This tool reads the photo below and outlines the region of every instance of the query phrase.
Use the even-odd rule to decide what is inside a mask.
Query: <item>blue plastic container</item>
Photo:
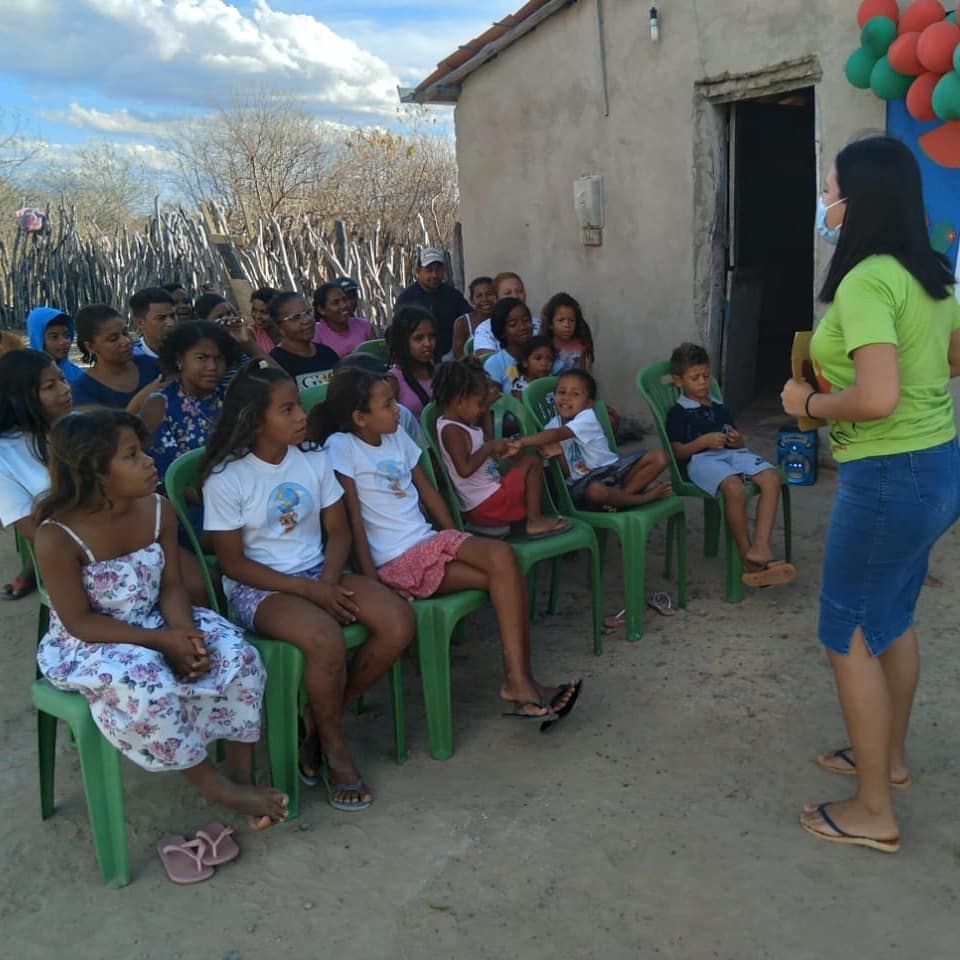
[[[777,453],[778,465],[783,468],[788,482],[793,485],[812,485],[816,483],[817,467],[818,435],[816,431],[803,431],[792,429],[780,429],[777,435]]]

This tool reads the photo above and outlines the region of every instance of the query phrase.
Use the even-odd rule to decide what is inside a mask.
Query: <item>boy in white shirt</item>
[[[668,480],[653,482],[669,465],[669,457],[664,450],[641,451],[622,457],[610,447],[594,409],[597,391],[596,381],[590,373],[581,369],[573,369],[562,374],[558,379],[555,397],[557,416],[550,420],[542,432],[518,439],[522,447],[538,447],[545,456],[558,456],[574,503],[578,508],[615,510],[644,504],[670,496],[673,488]]]

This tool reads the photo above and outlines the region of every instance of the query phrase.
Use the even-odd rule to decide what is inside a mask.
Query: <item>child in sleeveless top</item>
[[[499,624],[506,674],[500,689],[501,698],[514,704],[507,717],[540,721],[543,729],[569,713],[579,696],[581,680],[550,687],[536,682],[531,668],[526,586],[511,547],[500,541],[459,532],[443,499],[419,466],[421,451],[399,427],[399,413],[389,378],[357,369],[344,369],[333,376],[322,416],[311,421],[319,432],[315,439],[325,442],[344,493],[354,537],[355,551],[363,572],[409,597],[423,598],[470,589],[488,590]],[[438,533],[425,521],[420,502],[442,529]]]
[[[191,607],[179,573],[176,515],[171,505],[156,494],[157,471],[143,447],[148,437],[140,419],[122,411],[97,410],[62,418],[50,434],[50,491],[37,505],[36,557],[51,599],[50,628],[38,647],[37,661],[44,676],[57,688],[79,692],[88,700],[93,718],[104,737],[133,762],[150,771],[182,771],[209,800],[246,814],[255,828],[262,829],[286,818],[287,797],[278,791],[252,786],[253,747],[259,736],[265,673],[257,651],[245,641],[240,630],[209,610]],[[226,775],[220,773],[206,756],[208,743],[226,740]],[[197,860],[188,843],[178,855]]]
[[[434,376],[433,387],[435,400],[442,413],[437,423],[437,438],[444,463],[466,521],[477,527],[495,527],[524,520],[527,537],[538,539],[564,532],[570,528],[570,521],[542,515],[543,466],[540,457],[522,456],[518,441],[489,439],[492,432],[488,407],[489,381],[477,360],[443,363]],[[511,458],[520,457],[502,476],[494,458]],[[478,425],[482,420],[487,430]]]
[[[543,333],[552,340],[556,353],[553,373],[557,374],[570,369],[582,369],[590,371],[594,361],[594,346],[591,330],[585,319],[579,302],[568,294],[562,292],[554,295],[547,301],[542,310]]]

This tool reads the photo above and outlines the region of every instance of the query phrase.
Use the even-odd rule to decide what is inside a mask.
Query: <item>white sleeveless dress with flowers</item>
[[[254,743],[258,738],[265,672],[257,650],[245,641],[241,630],[208,609],[193,608],[194,625],[204,632],[211,663],[210,671],[195,682],[179,682],[162,653],[134,644],[84,642],[70,635],[53,608],[50,612],[50,628],[39,645],[37,659],[42,674],[57,688],[80,693],[88,700],[94,721],[106,739],[136,764],[152,772],[189,769],[207,758],[207,744],[218,739]],[[157,606],[165,557],[158,539],[162,505],[158,494],[154,539],[148,546],[110,560],[97,561],[87,545],[71,528],[52,520],[77,542],[89,561],[82,570],[83,585],[93,611],[145,629],[163,629],[166,625]]]

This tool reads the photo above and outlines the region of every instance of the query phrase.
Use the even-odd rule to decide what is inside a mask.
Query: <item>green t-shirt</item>
[[[855,366],[851,355],[860,347],[873,344],[892,344],[897,347],[900,376],[900,401],[893,413],[884,419],[859,423],[844,421],[831,422],[831,445],[836,460],[840,462],[926,449],[949,441],[956,435],[952,399],[947,387],[950,377],[948,355],[952,331],[960,327],[960,303],[952,296],[938,301],[931,298],[917,280],[892,255],[874,255],[859,263],[841,281],[833,302],[811,340],[811,356],[822,392],[839,392],[855,384]]]

